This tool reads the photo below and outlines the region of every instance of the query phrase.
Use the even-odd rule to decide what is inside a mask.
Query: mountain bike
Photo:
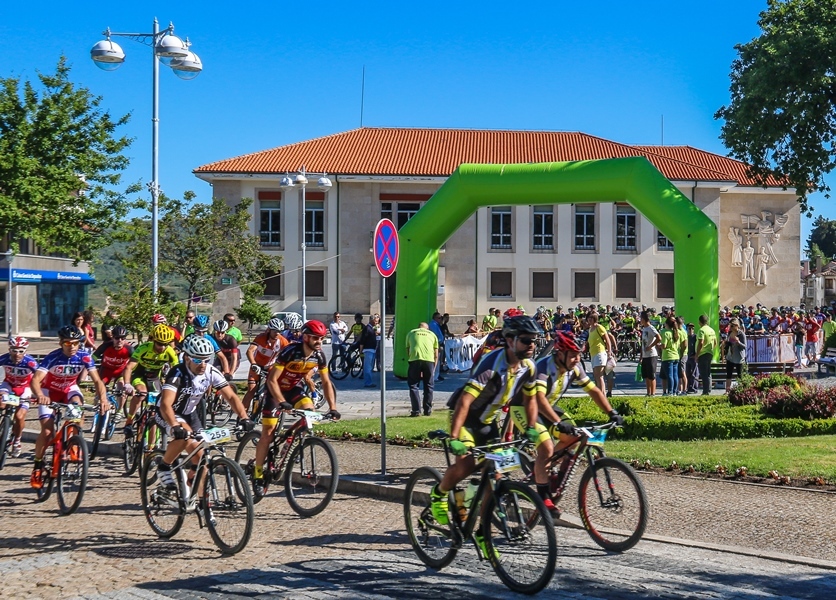
[[[167,442],[167,436],[164,430],[156,424],[156,417],[158,410],[159,393],[152,391],[136,393],[144,396],[139,415],[132,423],[133,433],[130,438],[126,438],[122,445],[125,474],[131,475],[142,465],[142,457],[147,455],[155,449],[165,449]]]
[[[37,502],[47,501],[51,493],[56,482],[59,507],[62,514],[69,515],[76,511],[80,505],[84,495],[88,478],[89,459],[87,446],[82,433],[82,416],[84,410],[98,410],[98,407],[53,402],[49,405],[54,411],[54,419],[56,431],[50,444],[44,449],[41,487],[37,489]],[[64,411],[66,411],[65,421],[61,423]]]
[[[579,438],[576,442],[552,456],[547,463],[551,494],[556,505],[563,498],[582,457],[587,465],[581,476],[578,492],[578,508],[584,527],[594,542],[608,551],[623,552],[635,546],[644,534],[649,518],[650,508],[645,490],[635,471],[627,463],[605,455],[603,447],[608,431],[616,424],[610,422],[600,425],[587,425],[575,428],[574,435]],[[535,457],[534,446],[529,444],[521,450],[520,457],[523,471],[531,480]]]
[[[205,417],[203,421],[205,426],[223,427],[229,422],[232,416],[233,412],[231,407],[217,390],[209,389],[201,402],[205,404]]]
[[[336,492],[339,476],[336,453],[327,441],[311,434],[315,424],[324,420],[322,414],[314,411],[292,410],[286,411],[290,416],[299,418],[283,431],[284,411],[279,424],[276,428],[265,460],[263,472],[264,481],[263,494],[253,494],[254,500],[257,504],[267,492],[271,483],[283,480],[289,504],[296,513],[304,517],[312,517],[324,510]],[[235,460],[241,466],[249,481],[253,479],[256,447],[261,436],[261,432],[253,431],[246,434],[239,443]]]
[[[119,397],[123,395],[123,392],[117,392],[112,388],[108,392],[107,397],[110,407],[103,415],[98,412],[94,413],[92,421],[91,431],[93,435],[90,451],[90,458],[94,459],[97,455],[99,445],[102,440],[110,440],[114,434],[120,401]]]
[[[441,569],[449,564],[466,541],[473,540],[479,559],[489,561],[499,578],[513,591],[528,594],[535,594],[547,586],[553,576],[557,554],[556,536],[552,517],[537,492],[524,483],[511,480],[507,474],[520,467],[519,449],[525,442],[516,440],[511,442],[498,442],[471,449],[471,453],[481,464],[481,478],[472,480],[467,494],[459,485],[450,492],[448,501],[451,508],[449,523],[442,526],[433,516],[431,508],[431,489],[443,478],[435,468],[423,467],[414,472],[407,483],[404,510],[407,531],[413,548],[420,560],[433,569]],[[448,465],[452,463],[449,448],[450,435],[443,431],[432,431],[427,437],[442,440]]]
[[[144,462],[140,480],[141,501],[146,520],[160,538],[171,538],[180,530],[187,514],[196,513],[200,528],[206,526],[213,541],[223,554],[235,554],[246,546],[251,536],[254,519],[253,499],[246,477],[238,464],[224,455],[223,445],[232,442],[234,432],[227,428],[212,428],[189,434],[189,438],[201,442],[194,450],[178,459],[172,466],[177,489],[170,491],[158,485],[158,467],[163,455],[162,451],[153,451]],[[202,450],[196,468],[194,481],[189,482],[187,474],[193,458]]]
[[[363,372],[364,357],[358,346],[352,345],[333,355],[330,360],[328,365],[329,373],[334,379],[341,380],[346,378],[349,374],[353,377],[359,377]]]
[[[19,407],[20,403],[20,397],[14,394],[3,394],[0,399],[4,405],[0,414],[0,470],[4,469],[6,458],[12,454],[14,438],[12,434],[12,430],[15,414]]]
[[[618,360],[638,360],[640,357],[639,341],[635,332],[622,332],[617,335],[618,355]]]

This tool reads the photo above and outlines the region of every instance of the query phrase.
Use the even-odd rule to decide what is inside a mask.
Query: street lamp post
[[[107,38],[95,44],[91,50],[91,58],[97,66],[106,71],[117,70],[125,60],[125,54],[117,43],[111,41],[111,37],[126,37],[153,48],[152,121],[152,177],[147,186],[151,193],[152,203],[152,261],[154,302],[157,302],[159,287],[159,274],[158,269],[159,259],[158,212],[160,189],[158,176],[159,148],[159,63],[161,62],[172,69],[177,76],[187,80],[195,78],[202,71],[202,64],[198,56],[189,50],[190,44],[188,38],[184,41],[174,35],[174,26],[170,23],[166,30],[160,31],[158,20],[154,18],[152,33],[123,33],[113,32],[108,28],[103,33]]]
[[[280,187],[284,190],[289,190],[297,185],[301,185],[301,204],[303,213],[302,224],[302,238],[300,247],[302,254],[302,261],[301,306],[303,322],[307,321],[306,288],[306,245],[307,239],[305,207],[306,205],[306,187],[308,183],[307,175],[319,175],[317,182],[317,188],[321,190],[326,191],[332,187],[332,183],[325,173],[307,173],[303,165],[299,172],[292,178],[288,173],[280,181]]]

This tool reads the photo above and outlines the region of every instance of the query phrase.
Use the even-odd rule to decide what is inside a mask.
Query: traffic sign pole
[[[385,342],[386,312],[385,313],[386,301],[386,277],[381,277],[381,316],[380,367],[379,371],[380,381],[381,428],[381,474],[386,476],[386,413],[385,398],[386,386],[385,367],[386,363]]]

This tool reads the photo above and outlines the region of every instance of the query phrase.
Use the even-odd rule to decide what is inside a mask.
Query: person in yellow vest
[[[408,381],[411,404],[411,417],[420,416],[422,405],[420,401],[418,385],[423,381],[423,414],[428,417],[432,412],[432,407],[434,387],[434,368],[438,358],[439,346],[437,337],[429,328],[428,322],[421,322],[418,328],[412,330],[407,334],[406,347],[408,358]]]
[[[696,351],[699,373],[702,383],[702,395],[709,395],[712,386],[711,377],[711,365],[717,346],[717,338],[716,333],[708,324],[708,316],[704,314],[699,317],[700,328],[697,334],[697,344]]]

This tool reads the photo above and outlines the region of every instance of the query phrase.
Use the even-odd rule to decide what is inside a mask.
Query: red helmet
[[[523,311],[517,308],[509,308],[504,312],[503,316],[503,320],[510,319],[519,316],[524,315]]]
[[[552,353],[559,352],[580,352],[581,349],[573,333],[565,331],[560,331],[555,334]]]
[[[152,320],[153,323],[158,324],[163,323],[163,324],[167,323],[167,318],[163,315],[159,313],[157,313],[153,315]]]
[[[29,346],[29,342],[27,338],[20,336],[12,336],[9,340],[9,345],[10,349],[27,349]]]
[[[323,336],[327,335],[328,331],[325,325],[321,321],[315,320],[310,320],[305,323],[301,329],[301,334],[307,334],[317,336]]]

